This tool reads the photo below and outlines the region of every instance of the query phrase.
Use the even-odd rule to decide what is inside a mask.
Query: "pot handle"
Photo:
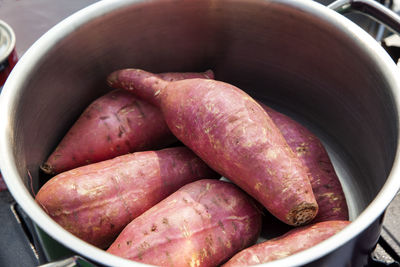
[[[327,6],[341,14],[351,12],[356,12],[361,13],[370,17],[376,21],[386,26],[391,31],[400,35],[400,16],[388,8],[381,4],[373,0],[337,0]]]
[[[48,263],[38,266],[39,267],[79,267],[83,266],[88,267],[95,267],[97,266],[91,263],[79,256],[72,256],[72,257],[65,259],[52,262]]]

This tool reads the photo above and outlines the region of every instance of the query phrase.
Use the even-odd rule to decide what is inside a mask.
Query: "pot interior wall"
[[[28,169],[33,179],[33,187],[35,192],[45,179],[40,175],[39,167],[77,117],[92,100],[109,90],[105,83],[106,76],[113,70],[128,67],[142,68],[153,72],[174,71],[201,71],[209,68],[215,71],[217,79],[235,84],[256,98],[269,104],[304,123],[321,138],[326,145],[344,186],[353,219],[373,200],[385,182],[393,161],[397,144],[397,127],[393,99],[385,77],[370,54],[360,45],[355,36],[349,36],[318,14],[311,15],[287,1],[285,6],[275,1],[204,1],[178,1],[167,0],[138,2],[131,6],[101,15],[82,25],[71,25],[76,29],[68,36],[59,40],[35,66],[18,93],[19,97],[15,103],[15,116],[12,120],[14,151],[21,175],[25,180],[26,187],[30,188]]]

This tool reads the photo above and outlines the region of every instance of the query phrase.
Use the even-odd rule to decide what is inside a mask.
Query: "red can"
[[[15,48],[16,44],[16,40],[15,35],[11,27],[7,24],[4,21],[0,20],[0,92],[5,82],[11,71],[17,62],[18,60]],[[2,178],[1,171],[0,173],[0,191],[6,190],[7,188]]]
[[[14,32],[10,26],[6,23],[0,19],[0,91],[11,71],[17,62],[18,60],[17,54],[15,48],[16,44],[16,40]]]

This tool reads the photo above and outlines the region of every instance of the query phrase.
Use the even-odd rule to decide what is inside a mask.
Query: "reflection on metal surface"
[[[329,5],[328,7],[340,13],[344,14],[350,12],[359,12],[369,17],[386,26],[387,28],[396,33],[400,33],[400,18],[396,13],[385,7],[384,2],[382,3],[372,0],[337,0]],[[386,4],[389,6],[390,1]],[[382,33],[379,34],[382,35]]]

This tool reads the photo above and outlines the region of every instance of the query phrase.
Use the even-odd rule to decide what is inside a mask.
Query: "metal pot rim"
[[[0,98],[0,155],[13,155],[12,145],[13,140],[8,139],[12,131],[10,119],[15,110],[18,98],[18,90],[29,82],[29,75],[48,50],[76,29],[95,18],[128,5],[142,2],[146,0],[104,0],[96,3],[73,14],[56,25],[35,42],[22,57],[15,67],[5,85]],[[123,266],[149,266],[144,264],[134,262],[112,255],[81,240],[62,228],[45,213],[34,200],[19,176],[17,168],[18,164],[12,157],[1,157],[0,165],[4,179],[11,193],[15,199],[38,226],[59,242],[73,250],[93,260],[106,265]],[[384,186],[376,197],[364,211],[346,228],[334,236],[309,249],[286,258],[262,265],[267,266],[283,266],[304,265],[329,253],[353,239],[377,219],[385,210],[395,196],[400,187],[400,179],[395,177],[400,173],[398,156],[400,151],[398,145],[395,159],[391,172]],[[387,75],[392,88],[400,89],[400,74],[395,64],[377,42],[363,30],[346,18],[322,5],[312,1],[286,0],[269,0],[272,2],[290,6],[294,8],[311,14],[330,23],[365,44],[365,50],[371,54],[382,69]],[[392,92],[396,106],[396,110],[400,105],[399,89]],[[397,122],[399,124],[397,109]]]

